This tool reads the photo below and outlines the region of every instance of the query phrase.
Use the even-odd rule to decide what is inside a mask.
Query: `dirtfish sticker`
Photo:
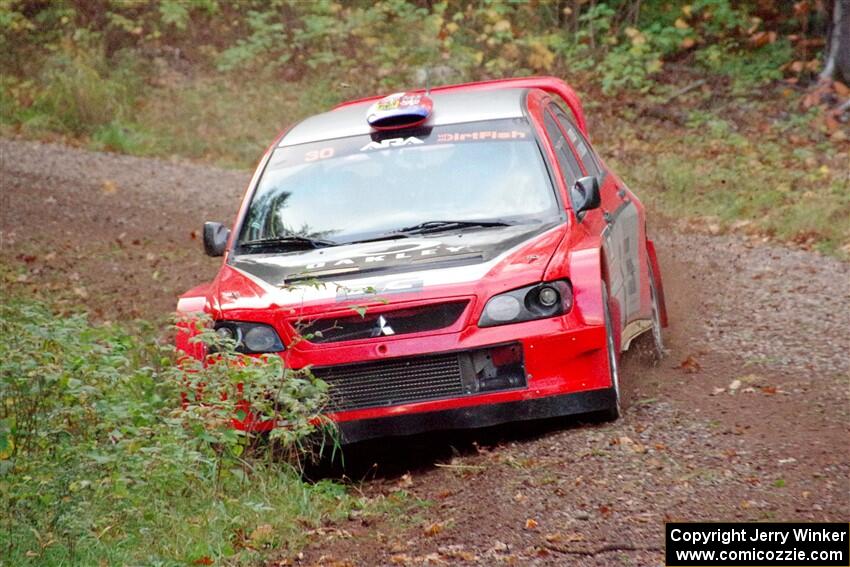
[[[445,133],[441,133],[437,135],[437,143],[473,141],[502,140],[527,139],[527,133],[519,131],[513,130],[511,131],[479,131],[459,133],[457,132],[453,133],[449,132]]]

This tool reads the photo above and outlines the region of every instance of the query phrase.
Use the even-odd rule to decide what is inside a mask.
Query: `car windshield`
[[[465,230],[481,230],[476,221],[486,225],[547,222],[559,217],[557,201],[539,149],[526,119],[501,120],[449,125],[412,131],[356,136],[274,149],[251,201],[239,238],[240,252],[258,251],[247,244],[277,240],[292,243],[294,237],[338,244],[395,234],[405,228],[420,227]]]

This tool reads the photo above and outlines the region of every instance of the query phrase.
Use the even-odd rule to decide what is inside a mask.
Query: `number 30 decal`
[[[329,147],[318,150],[311,150],[306,152],[304,160],[307,162],[330,158],[334,155],[334,147]]]

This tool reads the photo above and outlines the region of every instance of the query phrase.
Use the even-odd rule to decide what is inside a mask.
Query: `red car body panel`
[[[520,344],[526,376],[526,387],[485,393],[339,411],[328,415],[339,424],[376,423],[377,432],[355,435],[355,439],[400,433],[390,425],[399,416],[445,416],[439,424],[416,425],[411,431],[453,426],[487,425],[512,419],[514,404],[588,393],[612,391],[612,380],[607,352],[602,283],[608,284],[610,309],[617,354],[645,329],[653,314],[648,280],[651,266],[658,298],[661,321],[666,325],[660,269],[653,245],[645,233],[645,212],[639,200],[611,170],[596,156],[603,171],[600,187],[601,207],[586,212],[580,221],[570,206],[570,194],[553,145],[544,125],[554,95],[564,100],[575,119],[576,126],[586,135],[586,120],[577,94],[562,81],[549,77],[482,82],[433,88],[431,93],[485,92],[497,89],[526,89],[525,112],[540,141],[540,148],[554,173],[551,177],[566,214],[564,222],[525,241],[503,256],[478,280],[435,285],[378,299],[329,300],[325,298],[306,298],[295,305],[281,301],[277,289],[230,264],[227,253],[218,275],[211,283],[191,289],[179,299],[178,311],[188,315],[204,312],[216,320],[246,321],[272,325],[288,348],[280,354],[290,368],[319,368],[467,351],[507,344]],[[299,339],[298,321],[348,316],[357,305],[374,315],[456,301],[467,302],[462,314],[453,324],[437,330],[319,344]],[[569,279],[573,294],[572,308],[561,316],[490,327],[477,326],[488,298],[536,282]],[[627,208],[630,212],[635,233],[620,240],[612,239],[611,215]],[[252,195],[265,164],[285,133],[266,152],[249,187],[234,226],[239,227],[246,214]],[[177,336],[177,347],[190,356],[203,358],[203,348],[192,342],[189,326]],[[498,406],[500,415],[471,422],[463,411]],[[336,108],[345,108],[378,100],[376,96],[342,104]],[[258,424],[249,418],[237,426],[261,429],[271,425]],[[516,413],[518,420],[536,417],[534,410]],[[576,147],[561,124],[560,129],[575,154]],[[545,411],[539,417],[575,410]],[[583,175],[590,174],[579,159]]]

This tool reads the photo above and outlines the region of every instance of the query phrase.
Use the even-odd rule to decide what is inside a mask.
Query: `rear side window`
[[[548,112],[544,114],[544,126],[555,150],[556,156],[567,187],[571,187],[574,182],[583,175],[575,155],[563,135],[560,129],[555,121]]]
[[[563,110],[555,105],[554,110],[558,120],[569,138],[583,164],[585,169],[589,175],[597,176],[601,175],[602,170],[592,149],[588,141],[578,129],[566,115]]]

